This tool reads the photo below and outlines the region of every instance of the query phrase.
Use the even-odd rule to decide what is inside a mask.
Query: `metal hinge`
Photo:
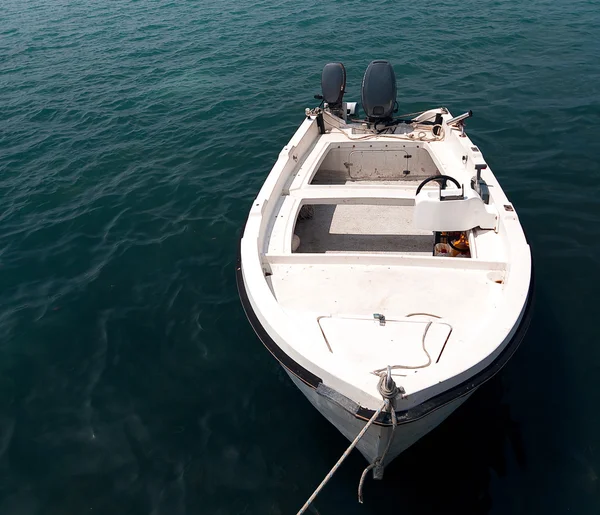
[[[373,314],[373,316],[374,319],[379,320],[380,326],[385,326],[386,320],[384,315],[382,314],[377,313]]]

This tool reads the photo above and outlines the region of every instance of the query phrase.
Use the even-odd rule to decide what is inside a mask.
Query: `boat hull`
[[[389,439],[393,438],[390,448],[382,465],[387,465],[400,454],[440,424],[468,399],[475,390],[471,390],[469,393],[457,398],[420,418],[407,423],[399,424],[392,435],[392,426],[372,425],[358,443],[357,448],[370,464],[382,455]],[[316,409],[350,441],[354,440],[365,424],[365,421],[350,413],[338,404],[319,394],[316,389],[310,387],[283,367],[286,372],[294,383]]]
[[[532,266],[532,271],[528,297],[518,322],[509,335],[509,341],[502,346],[502,351],[489,366],[470,377],[466,381],[407,411],[397,411],[396,414],[400,422],[395,430],[392,443],[383,464],[384,466],[440,424],[468,399],[478,388],[501,370],[517,349],[524,338],[530,324],[531,319],[535,286],[535,277]],[[352,406],[355,402],[347,398],[341,404],[320,393],[318,389],[323,383],[321,379],[292,359],[279,347],[259,321],[250,302],[244,282],[240,252],[238,259],[236,276],[241,302],[248,319],[259,338],[314,407],[348,439],[352,441],[375,412],[359,405]],[[392,433],[392,429],[389,417],[380,416],[378,420],[367,432],[356,447],[370,463],[381,456]]]
[[[451,115],[444,108],[428,114],[442,117],[443,137],[431,130],[432,140],[415,141],[413,136],[426,139],[426,131],[388,135],[377,133],[354,137],[354,132],[367,130],[330,119],[330,132],[323,130],[323,118],[314,113],[308,116],[282,152],[253,203],[240,240],[236,277],[242,306],[255,333],[313,405],[349,440],[353,440],[382,404],[374,389],[376,377],[366,376],[386,363],[404,363],[410,354],[414,359],[407,368],[433,367],[425,374],[407,376],[402,380],[406,395],[396,401],[394,420],[389,412],[380,412],[358,447],[369,463],[380,457],[388,446],[387,464],[443,421],[507,363],[523,340],[531,319],[535,277],[529,246],[513,207],[475,145],[457,128],[446,124]],[[430,179],[445,176],[468,185],[477,169],[477,187],[446,195],[442,207],[440,194],[406,186],[411,169],[399,156],[421,163],[414,169]],[[472,259],[450,259],[432,254],[431,247],[440,231],[462,229],[472,238]],[[414,315],[434,317],[446,330],[430,322],[421,335],[403,329],[416,322]],[[300,215],[304,206],[313,206],[311,215]],[[389,329],[384,335],[370,316]],[[424,367],[417,358],[423,357],[422,350],[430,358]],[[417,228],[414,223],[418,206],[422,224]],[[451,221],[448,206],[460,209]],[[381,235],[398,239],[395,243],[378,239]],[[387,345],[394,341],[406,341],[405,347]],[[391,227],[391,218],[403,220],[401,225]],[[435,346],[435,361],[425,347]],[[428,333],[430,326],[443,332]],[[391,420],[399,422],[394,431]],[[310,230],[307,220],[315,222]]]

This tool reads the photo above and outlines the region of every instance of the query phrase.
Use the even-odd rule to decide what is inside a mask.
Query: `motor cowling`
[[[321,79],[321,84],[322,94],[324,102],[328,104],[331,109],[337,109],[341,108],[346,85],[346,71],[344,65],[341,63],[329,63],[324,66]]]
[[[395,106],[397,93],[395,73],[391,64],[385,60],[375,60],[370,63],[365,72],[362,85],[361,97],[363,110],[370,121],[380,121],[392,118]]]

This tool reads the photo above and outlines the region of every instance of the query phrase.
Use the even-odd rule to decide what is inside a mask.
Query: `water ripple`
[[[596,1],[439,1],[425,5],[392,2],[240,1],[96,2],[56,0],[6,1],[0,28],[0,312],[0,513],[103,513],[116,510],[121,513],[287,513],[300,506],[320,475],[335,459],[344,441],[304,403],[289,411],[289,402],[303,402],[257,343],[238,304],[233,275],[237,237],[252,198],[318,90],[322,64],[341,59],[348,69],[347,98],[358,101],[363,70],[373,58],[389,58],[395,65],[402,113],[446,104],[454,113],[474,109],[468,128],[516,206],[530,239],[546,301],[561,315],[554,332],[570,334],[572,348],[584,348],[596,313],[579,299],[595,297],[600,249],[599,168],[595,128],[600,124],[599,12]],[[485,481],[491,455],[471,456],[469,442],[458,440],[470,466],[432,483],[450,503],[441,512],[469,511],[457,491],[478,500],[492,495],[503,511],[520,492],[509,480]],[[555,491],[578,492],[594,513],[593,487],[572,484],[562,473],[550,477],[542,454],[530,440],[530,483]],[[556,381],[596,392],[589,377],[596,350],[583,365],[573,358]],[[577,423],[577,414],[564,397],[561,403],[573,424],[571,440],[597,445],[598,419]],[[354,480],[363,463],[357,458],[332,489],[331,497],[353,498]],[[399,490],[409,514],[416,495],[404,480],[378,489],[383,505]],[[549,512],[564,501],[522,492],[530,512]],[[549,434],[543,428],[558,423],[541,417],[539,422],[523,418],[524,433]],[[560,461],[573,478],[594,478],[578,469],[581,460]],[[235,385],[223,385],[223,371],[235,372]],[[534,401],[551,413],[555,407],[542,395]],[[429,458],[436,461],[446,450],[439,444]],[[537,357],[531,357],[526,370],[537,368]],[[435,512],[433,499],[420,508]],[[595,409],[592,397],[580,409]],[[350,499],[342,511],[354,513]]]

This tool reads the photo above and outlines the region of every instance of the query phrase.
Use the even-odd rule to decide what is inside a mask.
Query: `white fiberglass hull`
[[[468,399],[474,391],[471,392],[458,398],[418,419],[405,424],[399,424],[392,435],[392,427],[388,426],[372,425],[358,443],[357,448],[370,464],[382,455],[390,437],[394,438],[385,459],[384,466],[388,464],[395,458],[440,424]],[[314,407],[350,441],[354,440],[357,435],[365,425],[365,421],[354,416],[337,404],[318,394],[316,390],[308,386],[284,368],[294,383],[302,392]]]
[[[447,109],[439,108],[422,114],[397,133],[382,133],[358,122],[347,122],[327,113],[310,113],[282,152],[253,203],[240,242],[236,277],[242,305],[256,334],[312,404],[351,442],[382,405],[382,391],[378,383],[381,371],[394,370],[393,378],[402,393],[394,398],[396,430],[390,412],[381,412],[356,447],[372,465],[385,454],[385,465],[441,423],[479,387],[502,368],[520,345],[529,325],[534,287],[530,249],[514,209],[477,147],[455,124]],[[468,254],[438,254],[438,245],[447,250],[453,241],[467,243]],[[442,118],[439,132],[424,122]],[[441,188],[448,179],[455,187]]]

